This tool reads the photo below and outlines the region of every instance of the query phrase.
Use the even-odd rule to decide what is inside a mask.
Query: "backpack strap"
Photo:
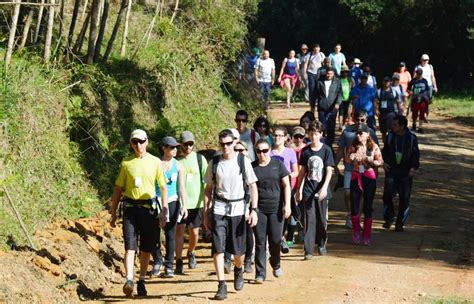
[[[255,130],[252,129],[251,132],[251,141],[254,146],[256,142],[256,134]]]
[[[201,153],[196,153],[197,160],[199,171],[201,184],[203,180],[202,165],[203,167],[203,155],[199,154]]]
[[[243,186],[244,188],[245,193],[246,178],[245,161],[245,157],[242,153],[238,153],[238,164],[240,169],[240,173],[242,177]],[[213,181],[215,187],[216,181],[216,177],[217,167],[220,160],[221,155],[218,155],[213,157],[212,161],[212,165]],[[245,198],[235,199],[230,200],[219,196],[217,194],[215,190],[214,193],[214,198],[227,203],[238,202],[244,200]]]
[[[216,177],[217,167],[220,160],[220,155],[217,155],[212,158],[212,178],[214,186],[215,186],[216,182]]]
[[[245,157],[242,153],[238,153],[238,162],[240,169],[240,173],[242,177],[243,185],[245,191],[246,182],[246,178],[245,161]]]

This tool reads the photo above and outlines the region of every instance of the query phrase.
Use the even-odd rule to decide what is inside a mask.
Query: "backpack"
[[[204,156],[201,154],[196,152],[197,161],[199,170],[201,183],[202,183],[203,179],[202,169],[203,161]]]
[[[241,174],[244,190],[244,194],[246,191],[245,187],[246,185],[246,178],[245,161],[245,157],[242,153],[238,153],[238,163],[240,170],[240,176]],[[220,160],[221,159],[221,155],[217,155],[213,157],[212,162],[212,177],[214,185],[216,184],[216,177],[217,167]],[[236,202],[241,201],[246,198],[245,197],[240,199],[234,199],[230,200],[222,198],[217,196],[216,191],[214,191],[214,198],[217,198],[225,202]]]

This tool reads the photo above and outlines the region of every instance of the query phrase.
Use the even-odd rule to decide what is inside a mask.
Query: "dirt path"
[[[301,244],[282,257],[283,277],[276,279],[270,275],[264,285],[246,284],[243,291],[236,293],[232,290],[231,275],[228,276],[230,302],[349,303],[370,303],[429,302],[443,298],[474,301],[474,279],[472,249],[474,237],[474,196],[472,188],[474,161],[474,141],[473,128],[462,125],[453,120],[432,114],[426,128],[426,134],[419,136],[421,154],[421,170],[415,181],[410,217],[405,233],[387,232],[381,229],[382,219],[382,209],[381,195],[383,178],[379,178],[379,184],[375,205],[373,244],[369,247],[350,245],[350,231],[344,227],[344,211],[341,190],[337,191],[335,197],[330,203],[330,217],[328,255],[304,262]],[[203,244],[198,251],[198,269],[186,271],[186,275],[170,279],[153,279],[147,284],[150,297],[140,301],[173,301],[209,302],[217,289],[209,244]],[[270,117],[279,124],[295,125],[303,112],[307,109],[306,105],[299,104],[290,110],[278,105],[271,106]],[[121,294],[121,285],[116,284],[114,288],[105,292],[105,301],[127,301]],[[253,275],[245,274],[246,279],[253,280]]]

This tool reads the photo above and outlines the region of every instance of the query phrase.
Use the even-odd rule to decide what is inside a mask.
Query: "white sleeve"
[[[246,179],[247,185],[253,184],[254,183],[258,181],[258,179],[255,174],[249,158],[245,156],[244,161],[245,165]]]

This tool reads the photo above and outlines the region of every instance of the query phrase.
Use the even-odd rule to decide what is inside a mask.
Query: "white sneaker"
[[[277,269],[272,270],[274,271],[273,272],[274,277],[276,277],[277,278],[282,276],[283,275],[283,271],[282,271],[281,267]]]
[[[351,215],[347,215],[345,225],[347,228],[352,229],[352,224]]]

